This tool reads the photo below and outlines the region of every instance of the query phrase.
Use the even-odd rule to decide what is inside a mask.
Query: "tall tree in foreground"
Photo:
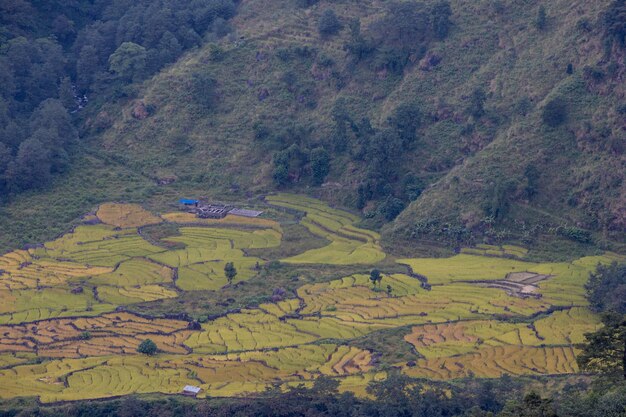
[[[626,316],[612,312],[603,314],[602,320],[604,327],[597,331],[586,335],[587,343],[583,348],[582,352],[577,359],[580,368],[587,371],[597,372],[610,377],[626,380]]]

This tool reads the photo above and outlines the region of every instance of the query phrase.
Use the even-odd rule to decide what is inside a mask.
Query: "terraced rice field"
[[[380,237],[376,232],[354,227],[359,218],[347,212],[331,208],[318,200],[306,197],[283,194],[278,194],[265,198],[270,204],[281,207],[306,213],[301,221],[302,225],[308,228],[311,233],[326,238],[331,242],[328,246],[317,249],[313,249],[301,254],[281,260],[288,263],[345,265],[350,264],[373,264],[384,259],[386,255],[378,244]]]
[[[312,282],[301,285],[287,299],[232,312],[198,325],[182,320],[144,317],[116,310],[127,305],[178,297],[183,304],[186,292],[199,290],[218,291],[227,284],[223,265],[233,261],[238,271],[235,284],[256,277],[256,265],[271,260],[247,256],[245,250],[280,246],[283,232],[279,221],[228,216],[220,220],[201,220],[182,212],[156,216],[135,205],[112,204],[101,206],[97,212],[98,224],[82,225],[55,240],[33,249],[13,251],[0,257],[0,399],[35,395],[43,402],[101,398],[134,393],[178,393],[185,384],[201,386],[201,396],[237,396],[266,390],[269,386],[311,385],[320,374],[339,379],[340,390],[365,395],[367,383],[387,376],[376,364],[377,353],[354,342],[378,331],[407,326],[403,340],[414,350],[414,358],[394,365],[410,376],[437,379],[452,379],[472,376],[490,378],[502,375],[553,375],[577,372],[574,346],[582,341],[584,333],[598,329],[599,319],[587,309],[583,284],[597,264],[624,258],[610,253],[561,263],[536,263],[525,261],[526,248],[480,245],[448,259],[403,259],[398,262],[411,268],[405,273],[384,274],[380,285],[372,285],[368,274],[355,274],[325,282]],[[313,233],[329,240],[331,244],[280,261],[291,264],[364,265],[366,270],[385,258],[376,233],[353,226],[359,218],[310,198],[283,194],[267,197],[268,204],[305,215],[300,222]],[[165,239],[180,244],[182,249],[169,250],[146,241],[138,228],[163,221],[178,225],[179,234]],[[154,357],[138,355],[136,346],[149,337],[161,351]],[[426,276],[430,287],[419,280]],[[532,291],[518,290],[530,286]]]
[[[162,219],[144,209],[140,205],[134,204],[125,204],[107,203],[100,206],[96,214],[97,218],[103,223],[121,228],[133,228],[162,222]]]

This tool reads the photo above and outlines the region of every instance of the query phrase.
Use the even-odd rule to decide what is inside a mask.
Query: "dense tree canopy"
[[[235,15],[236,3],[230,0],[187,1],[171,0],[142,0],[130,2],[126,0],[77,2],[65,0],[46,2],[19,0],[0,2],[0,199],[29,188],[45,185],[54,173],[65,171],[69,165],[77,136],[69,112],[76,112],[84,95],[101,99],[118,94],[119,87],[142,80],[175,60],[186,50],[200,45],[205,34],[224,35],[229,31],[227,21]],[[214,81],[208,83],[206,77],[201,80],[202,104],[210,107],[214,99]]]

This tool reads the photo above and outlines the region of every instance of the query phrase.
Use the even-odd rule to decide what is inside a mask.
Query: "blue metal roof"
[[[193,205],[199,202],[197,201],[199,200],[189,199],[181,199],[180,198],[179,203],[186,205]]]

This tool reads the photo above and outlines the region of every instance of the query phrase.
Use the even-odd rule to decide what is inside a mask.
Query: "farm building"
[[[184,387],[182,393],[184,394],[183,395],[196,397],[199,393],[201,390],[201,388],[199,387],[188,385]]]
[[[255,210],[244,209],[235,208],[231,210],[230,209],[229,214],[234,215],[253,218],[258,216],[264,212]]]
[[[231,209],[231,207],[219,205],[202,205],[196,209],[196,213],[197,217],[201,218],[205,218],[220,219],[225,217]]]
[[[257,217],[263,213],[262,211],[243,209],[223,204],[214,204],[206,203],[196,199],[185,199],[179,199],[179,204],[180,204],[186,207],[188,211],[195,213],[198,218],[207,219],[220,219],[225,217],[229,214],[239,216],[252,218]]]

